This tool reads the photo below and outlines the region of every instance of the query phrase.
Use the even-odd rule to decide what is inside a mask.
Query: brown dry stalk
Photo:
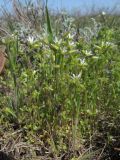
[[[5,53],[5,46],[0,46],[0,75],[3,70],[5,65],[6,60]]]

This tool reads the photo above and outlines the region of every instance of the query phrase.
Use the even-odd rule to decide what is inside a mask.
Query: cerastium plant
[[[32,29],[26,29],[20,25],[16,35],[15,33],[5,39],[6,49],[7,47],[8,65],[5,83],[10,89],[10,94],[5,97],[5,96],[1,94],[3,101],[1,104],[4,109],[4,105],[12,110],[7,110],[12,116],[16,115],[23,128],[29,132],[26,134],[31,134],[35,133],[47,148],[47,153],[52,151],[52,155],[56,160],[58,155],[62,154],[69,151],[74,154],[77,150],[80,158],[82,148],[81,148],[83,141],[87,138],[90,142],[86,143],[90,145],[90,153],[92,150],[92,136],[98,128],[98,120],[102,115],[103,113],[114,116],[118,114],[118,112],[120,101],[119,97],[120,91],[120,59],[118,43],[119,45],[119,36],[117,41],[114,34],[114,30],[108,28],[98,23],[92,18],[94,27],[91,27],[80,29],[76,40],[76,34],[78,33],[74,24],[74,19],[70,19],[66,17],[63,17],[64,25],[59,27],[63,30],[56,31],[55,26],[52,26],[46,0],[46,28],[43,28],[43,33],[38,33]],[[29,140],[33,142],[35,139]],[[109,141],[111,136],[109,134]]]
[[[18,113],[19,108],[18,92],[18,85],[17,81],[18,75],[18,65],[17,61],[18,51],[18,35],[16,34],[17,35],[13,35],[10,39],[9,37],[5,43],[6,43],[7,54],[9,63],[9,68],[13,82],[13,87],[12,85],[14,92],[13,97],[11,97],[11,105],[13,106],[11,106],[17,115]]]

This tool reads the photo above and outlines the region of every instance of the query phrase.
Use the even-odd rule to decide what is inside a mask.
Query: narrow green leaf
[[[48,1],[46,0],[46,15],[47,27],[48,39],[50,43],[53,42],[53,35],[51,25],[49,14],[47,4]]]

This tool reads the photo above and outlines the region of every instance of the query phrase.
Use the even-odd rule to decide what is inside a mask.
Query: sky
[[[51,8],[59,8],[57,9],[66,8],[69,10],[70,10],[74,8],[77,8],[84,9],[84,7],[89,7],[89,8],[93,6],[94,5],[99,8],[102,7],[111,8],[117,4],[120,4],[120,0],[48,0],[49,3],[48,3]],[[120,10],[120,5],[119,8]]]
[[[49,8],[56,10],[60,10],[64,8],[65,9],[69,11],[73,11],[71,10],[75,9],[73,10],[77,9],[82,11],[80,12],[83,12],[89,10],[89,8],[93,7],[91,6],[96,6],[96,8],[110,8],[110,9],[114,7],[117,3],[117,10],[119,10],[120,12],[120,0],[48,0],[48,4]],[[4,3],[4,4],[8,5],[9,8],[9,3],[7,3],[11,0],[0,0],[0,5]],[[23,1],[25,0],[21,0],[19,1]]]
[[[111,9],[115,7],[113,6],[116,6],[116,10],[119,11],[120,11],[120,0],[48,0],[49,7],[56,10],[67,9],[68,11],[72,11],[74,9],[81,10],[81,12],[84,12],[82,13],[89,11],[94,5],[97,10],[97,8],[101,8],[105,9],[103,8],[109,9],[107,8]]]

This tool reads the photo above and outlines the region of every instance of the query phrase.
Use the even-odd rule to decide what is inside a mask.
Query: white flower
[[[69,39],[73,39],[74,35],[73,35],[69,33],[68,36]]]
[[[102,14],[104,17],[106,14],[106,12],[103,11]]]
[[[72,74],[71,78],[72,76],[72,79],[77,79],[75,78],[79,79],[81,77],[82,73],[82,70],[78,75]]]
[[[92,51],[87,51],[86,49],[85,54],[87,56],[91,56],[92,55]]]
[[[111,42],[106,42],[106,45],[109,46],[111,45]]]
[[[30,42],[31,45],[34,41],[34,37],[30,36],[27,38],[28,42]]]
[[[54,42],[57,43],[59,42],[57,37],[55,37]]]
[[[81,65],[86,65],[85,58],[84,59],[80,59]]]
[[[70,47],[71,46],[74,46],[76,44],[73,42],[69,42]]]
[[[62,39],[57,39],[59,38],[55,37],[54,42],[58,44],[61,44],[62,43]]]
[[[81,59],[82,58],[78,58],[78,61],[80,61],[80,64],[83,65],[87,65],[86,60],[85,62],[85,58]]]
[[[115,46],[114,43],[110,42],[106,42],[106,44],[105,42],[106,46]]]

